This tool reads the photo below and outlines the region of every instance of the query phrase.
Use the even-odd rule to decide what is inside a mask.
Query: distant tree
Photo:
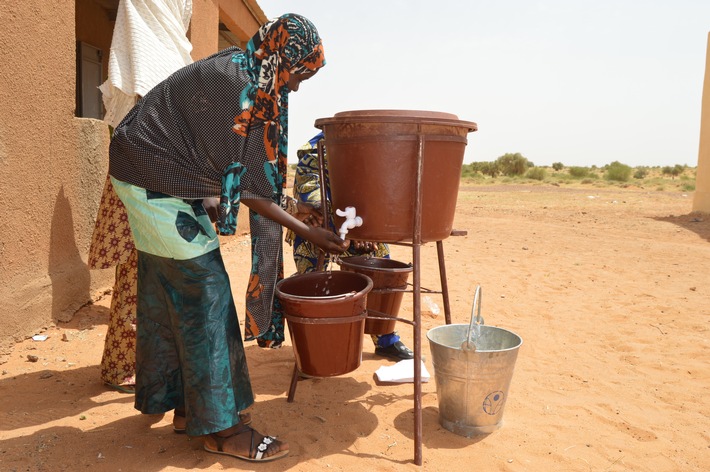
[[[605,176],[605,180],[624,182],[628,181],[631,175],[632,169],[630,166],[621,163],[616,160],[607,166]]]
[[[643,167],[638,167],[635,172],[633,176],[634,179],[644,179],[648,174],[648,169]]]
[[[507,176],[519,176],[524,174],[529,167],[527,159],[519,153],[507,153],[495,160],[499,167],[501,173]]]
[[[470,178],[474,177],[476,173],[477,173],[473,163],[469,164],[465,164],[462,166],[461,177],[464,178]]]
[[[674,177],[681,175],[685,170],[685,166],[683,166],[678,164],[673,167],[671,174]]]
[[[474,162],[470,164],[462,166],[462,176],[466,177],[470,177],[473,173],[479,173],[483,175],[487,175],[493,177],[495,177],[500,174],[498,166],[496,162],[490,162],[483,161],[479,162]]]
[[[685,166],[677,164],[678,165],[672,166],[674,167],[668,166],[666,166],[662,168],[662,173],[665,175],[670,175],[673,179],[678,176],[682,174],[685,170]]]
[[[481,168],[480,172],[485,175],[495,178],[500,174],[500,168],[497,162],[483,162],[479,164],[481,164]]]
[[[552,164],[552,168],[556,171],[559,171],[563,169],[564,167],[563,163],[559,162],[556,162]]]

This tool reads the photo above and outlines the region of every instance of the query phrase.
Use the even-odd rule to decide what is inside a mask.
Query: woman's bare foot
[[[204,449],[209,452],[213,453],[226,455],[249,461],[271,461],[288,455],[289,451],[288,443],[280,441],[273,437],[265,436],[248,426],[241,423],[226,430],[204,436]]]

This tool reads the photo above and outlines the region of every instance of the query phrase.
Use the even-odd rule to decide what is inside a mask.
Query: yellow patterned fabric
[[[319,133],[299,149],[297,154],[299,158],[294,181],[293,193],[296,200],[317,205],[321,205],[321,189],[319,163],[317,148],[318,142],[323,138],[323,134]],[[293,255],[295,264],[299,274],[316,270],[320,250],[313,244],[289,231],[286,236],[286,241],[293,246]],[[328,207],[328,225],[331,230],[335,231],[334,211],[330,204],[330,185],[326,154],[324,158],[324,175],[326,194],[326,203]],[[376,243],[373,251],[367,253],[374,257],[389,257],[390,252],[387,243]],[[341,258],[366,254],[351,244],[348,250],[338,256]],[[325,256],[323,270],[328,267],[330,256]]]
[[[91,269],[104,269],[116,266],[116,272],[110,309],[108,325],[101,365],[101,380],[106,383],[118,386],[133,386],[135,382],[137,285],[137,255],[125,207],[115,192],[108,175],[100,203],[89,253],[88,264]]]
[[[107,175],[96,220],[89,252],[88,264],[91,269],[104,269],[112,267],[118,264],[125,264],[129,259],[135,248],[126,210],[123,204],[117,195],[110,180],[110,176]]]
[[[108,325],[101,364],[101,379],[106,383],[119,386],[135,386],[136,342],[137,274],[137,251],[132,251],[127,262],[117,265]]]

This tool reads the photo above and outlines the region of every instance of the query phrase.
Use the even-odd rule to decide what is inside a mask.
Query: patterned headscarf
[[[274,200],[278,202],[286,186],[287,165],[288,95],[288,81],[292,73],[299,74],[316,71],[325,65],[322,43],[315,27],[308,19],[296,14],[286,14],[263,25],[249,42],[245,53],[235,54],[232,59],[250,75],[250,83],[240,94],[241,113],[234,118],[233,132],[246,137],[252,124],[264,123],[264,143],[268,161],[264,169],[274,185]],[[217,226],[221,234],[234,234],[237,226],[237,216],[240,204],[240,180],[246,169],[238,162],[233,162],[223,171],[219,215]]]
[[[300,74],[316,71],[326,64],[321,40],[315,27],[308,19],[296,14],[286,14],[263,25],[249,42],[246,50],[247,70],[251,76],[252,84],[243,91],[241,98],[243,112],[235,117],[233,129],[238,135],[246,136],[251,124],[256,122],[264,124],[264,142],[268,160],[277,163],[283,189],[286,185],[288,110],[288,81],[292,73]]]

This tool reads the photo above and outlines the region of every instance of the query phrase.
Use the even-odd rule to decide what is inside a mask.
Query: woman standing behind
[[[103,120],[114,129],[141,97],[172,73],[192,62],[190,54],[192,47],[187,37],[192,11],[192,0],[120,0],[112,36],[107,79],[100,87],[106,112]],[[136,294],[137,272],[137,256],[126,212],[107,175],[97,215],[89,252],[88,264],[91,269],[104,269],[115,267],[115,275],[101,365],[100,377],[105,385],[125,393],[133,393],[135,388]]]
[[[136,408],[149,415],[173,410],[184,411],[188,435],[204,435],[205,450],[249,460],[272,460],[288,454],[288,444],[259,433],[240,422],[239,413],[254,402],[236,311],[212,218],[222,234],[235,232],[240,201],[256,212],[283,225],[329,252],[341,253],[347,245],[333,232],[301,222],[309,215],[318,216],[317,210],[301,206],[289,214],[276,203],[279,192],[278,159],[285,159],[288,103],[288,94],[313,75],[325,64],[321,40],[312,22],[296,14],[287,14],[262,26],[245,51],[233,47],[185,67],[151,90],[130,112],[116,130],[110,149],[110,170],[112,182],[127,210],[138,253],[138,311]]]
[[[327,154],[324,147],[324,162],[323,177],[325,184],[321,186],[317,146],[320,141],[325,139],[321,131],[297,151],[299,160],[297,166],[293,189],[294,195],[299,204],[310,203],[319,208],[321,201],[322,193],[325,189],[325,202],[331,202]],[[386,334],[371,334],[371,338],[375,347],[375,354],[381,356],[399,360],[413,359],[414,355],[413,351],[402,342],[398,333],[394,331]],[[293,245],[293,257],[298,273],[312,272],[317,269],[319,256],[319,249],[308,241],[289,232],[286,241]],[[339,255],[340,259],[355,256],[367,255],[373,257],[390,258],[390,252],[389,247],[386,243],[358,241],[352,241],[346,251]],[[328,208],[328,225],[333,231],[337,229],[332,208]],[[322,261],[323,265],[322,270],[327,270],[331,258],[326,254]]]

